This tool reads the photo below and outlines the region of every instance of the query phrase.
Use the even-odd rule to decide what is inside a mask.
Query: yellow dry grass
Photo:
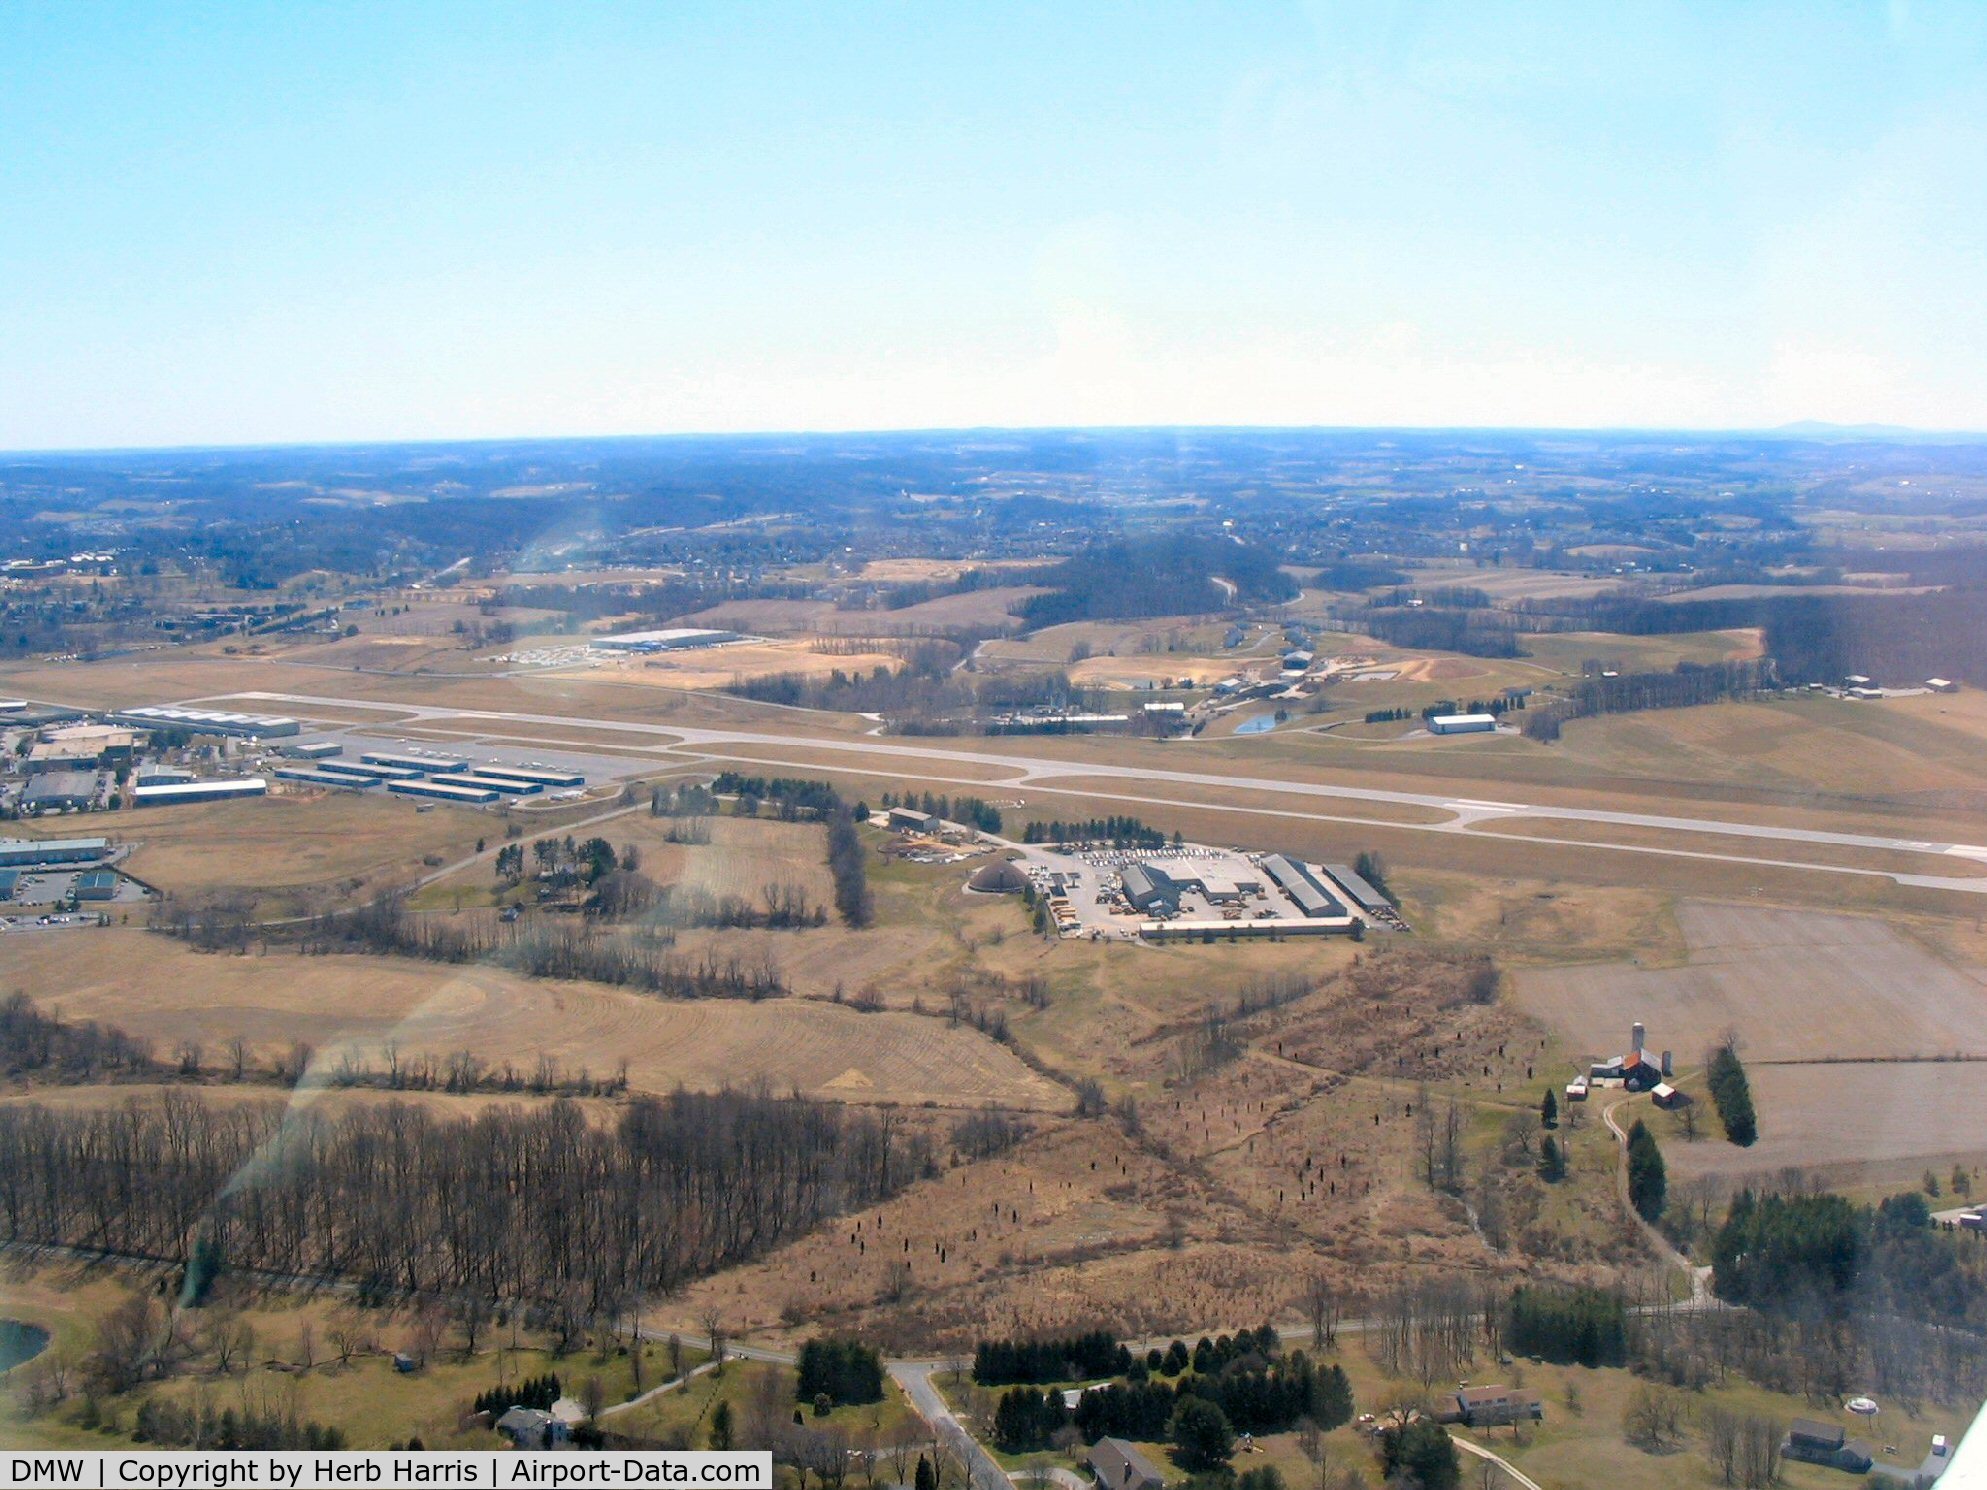
[[[382,1044],[391,1038],[405,1056],[470,1050],[492,1066],[508,1061],[527,1071],[541,1052],[568,1070],[608,1076],[625,1060],[631,1085],[644,1091],[753,1085],[856,1101],[1060,1108],[1068,1101],[1061,1088],[1028,1070],[1013,1054],[971,1029],[931,1017],[890,1012],[867,1015],[815,1001],[664,1001],[595,985],[524,978],[493,966],[444,966],[380,956],[201,955],[151,933],[113,928],[59,936],[9,938],[0,949],[0,986],[22,990],[69,1016],[113,1023],[166,1049],[189,1037],[214,1050],[236,1035],[268,1053],[304,1039],[327,1060],[344,1048],[374,1067],[383,1066]]]

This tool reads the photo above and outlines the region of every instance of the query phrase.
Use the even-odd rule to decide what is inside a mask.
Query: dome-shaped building
[[[968,889],[978,893],[998,894],[1021,893],[1027,888],[1027,878],[1014,862],[1002,859],[989,862],[974,873],[968,881]]]

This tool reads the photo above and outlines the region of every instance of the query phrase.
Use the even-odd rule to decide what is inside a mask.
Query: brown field
[[[1680,967],[1652,968],[1618,964],[1522,969],[1514,977],[1519,1005],[1560,1032],[1570,1051],[1592,1056],[1624,1046],[1631,1021],[1644,1021],[1653,1046],[1672,1049],[1687,1073],[1728,1028],[1739,1031],[1760,1118],[1761,1140],[1748,1150],[1708,1140],[1671,1146],[1671,1163],[1681,1175],[1760,1176],[1795,1167],[1827,1175],[1872,1165],[1942,1165],[1987,1154],[1987,1088],[1978,1059],[1987,1056],[1987,979],[1977,969],[1943,963],[1881,920],[1817,913],[1689,903],[1676,912],[1690,955]],[[1974,1061],[1940,1060],[1958,1052]]]
[[[1562,1033],[1572,1050],[1611,1053],[1626,1040],[1629,1022],[1642,1019],[1654,1045],[1675,1050],[1680,1061],[1692,1065],[1727,1028],[1738,1029],[1748,1062],[1859,1058],[1935,1057],[1961,1051],[1987,1056],[1987,980],[1979,970],[1943,964],[1881,919],[1692,902],[1678,906],[1677,917],[1689,949],[1687,963],[1676,968],[1594,965],[1525,970],[1516,980],[1522,1007]]]
[[[1987,1160],[1987,1069],[1977,1063],[1775,1065],[1749,1060],[1748,1071],[1759,1122],[1759,1142],[1747,1149],[1719,1141],[1715,1115],[1702,1124],[1705,1140],[1692,1144],[1666,1143],[1664,1151],[1673,1176],[1711,1175],[1729,1181],[1771,1179],[1790,1168],[1821,1177],[1831,1185],[1876,1183],[1886,1192],[1917,1187],[1917,1177],[1924,1168],[1945,1176],[1956,1161],[1974,1165]],[[1935,1208],[1964,1201],[1934,1201]]]
[[[1451,586],[1481,590],[1502,603],[1524,599],[1586,597],[1621,588],[1625,581],[1619,576],[1519,568],[1479,567],[1465,560],[1419,562],[1408,570],[1410,585],[1425,589]]]
[[[197,897],[225,890],[253,894],[264,914],[279,914],[287,907],[324,906],[413,879],[423,872],[423,859],[436,854],[451,862],[473,851],[477,837],[501,831],[493,818],[444,810],[419,814],[408,800],[340,792],[313,796],[274,795],[259,799],[160,808],[92,817],[89,828],[135,847],[124,867],[133,875],[172,895]],[[56,836],[82,831],[75,818],[20,829],[28,834]]]
[[[393,958],[201,955],[149,932],[113,929],[11,939],[0,950],[0,987],[25,989],[71,1017],[103,1020],[169,1049],[184,1037],[217,1049],[237,1034],[267,1053],[304,1039],[325,1055],[345,1045],[377,1067],[381,1042],[392,1037],[406,1055],[471,1050],[487,1061],[529,1067],[541,1051],[566,1068],[607,1075],[624,1059],[634,1088],[653,1091],[755,1083],[849,1100],[1058,1109],[1068,1104],[1063,1089],[1031,1072],[1007,1051],[969,1028],[907,1013],[870,1014],[804,1000],[670,1002],[593,985],[531,980],[495,968],[442,966]]]
[[[1761,640],[1755,628],[1641,637],[1604,633],[1555,633],[1522,635],[1519,645],[1534,663],[1575,676],[1580,674],[1582,661],[1592,658],[1623,671],[1668,671],[1681,661],[1708,662],[1741,659],[1760,656]]]

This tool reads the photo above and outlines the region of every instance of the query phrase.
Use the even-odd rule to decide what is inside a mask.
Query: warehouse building
[[[417,778],[410,780],[395,780],[387,783],[387,791],[399,795],[432,799],[468,805],[486,805],[498,801],[498,793],[486,787],[476,788]]]
[[[1149,864],[1135,862],[1125,865],[1121,875],[1121,884],[1125,898],[1135,909],[1148,913],[1178,914],[1180,887],[1163,871]]]
[[[73,893],[77,901],[108,901],[114,899],[118,888],[119,878],[115,871],[104,869],[88,870],[77,876]]]
[[[460,772],[468,763],[460,758],[404,754],[386,751],[368,751],[361,754],[360,761],[367,765],[396,768],[420,774],[439,772]]]
[[[282,716],[250,714],[173,706],[143,706],[116,712],[106,717],[114,723],[146,728],[172,728],[200,734],[269,739],[293,737],[301,732],[302,725],[295,719]]]
[[[1432,715],[1427,722],[1431,734],[1442,735],[1494,732],[1497,727],[1497,716],[1487,713]]]
[[[13,899],[18,890],[21,874],[19,869],[0,869],[0,902],[5,902]]]
[[[1356,917],[1344,916],[1300,920],[1276,918],[1249,920],[1175,920],[1141,922],[1139,936],[1148,941],[1183,940],[1216,941],[1246,939],[1278,939],[1303,936],[1353,935],[1359,923]]]
[[[20,839],[0,840],[0,867],[33,869],[53,865],[91,864],[103,859],[109,854],[109,842],[104,837],[63,839]]]
[[[623,653],[649,653],[716,646],[741,640],[741,634],[731,631],[696,628],[670,628],[627,633],[616,636],[591,638],[587,644],[593,649]]]
[[[430,780],[443,785],[485,790],[512,796],[538,795],[544,788],[541,783],[507,777],[446,773],[432,776]]]
[[[134,784],[138,786],[168,785],[188,782],[198,779],[195,773],[178,768],[158,767],[143,768],[135,775]]]
[[[326,773],[372,782],[388,782],[420,779],[422,772],[395,766],[376,765],[328,760],[320,764],[318,769]]]
[[[1393,912],[1393,906],[1381,892],[1350,866],[1339,864],[1323,865],[1325,873],[1350,899],[1353,904],[1364,911],[1374,913]]]
[[[129,760],[134,753],[137,737],[132,729],[97,725],[71,725],[47,731],[42,739],[31,746],[25,761],[25,770],[31,774],[52,771],[72,771],[95,768],[101,760]]]
[[[278,747],[277,753],[285,758],[320,761],[343,755],[343,745],[334,741],[294,743]]]
[[[531,767],[516,767],[494,765],[471,768],[467,774],[475,778],[496,781],[503,780],[534,783],[540,786],[569,788],[584,786],[587,778],[581,773],[572,771]]]
[[[1269,877],[1298,907],[1307,918],[1336,917],[1346,915],[1346,907],[1323,888],[1309,868],[1280,854],[1272,854],[1262,859],[1262,868]]]
[[[373,778],[339,774],[301,766],[280,767],[272,773],[277,780],[314,786],[328,789],[367,790],[379,783]]]
[[[95,805],[98,789],[98,775],[94,772],[55,771],[32,777],[23,790],[20,801],[22,810],[29,813],[87,809]]]
[[[131,794],[131,805],[135,807],[181,805],[262,796],[267,794],[268,781],[261,777],[202,779],[187,783],[134,788]]]

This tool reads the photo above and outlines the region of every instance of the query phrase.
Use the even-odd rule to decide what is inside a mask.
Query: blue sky
[[[976,424],[1234,423],[1764,426],[1808,419],[1987,428],[1987,6],[1897,3],[1176,5],[174,4],[15,0],[0,8],[0,448]]]

